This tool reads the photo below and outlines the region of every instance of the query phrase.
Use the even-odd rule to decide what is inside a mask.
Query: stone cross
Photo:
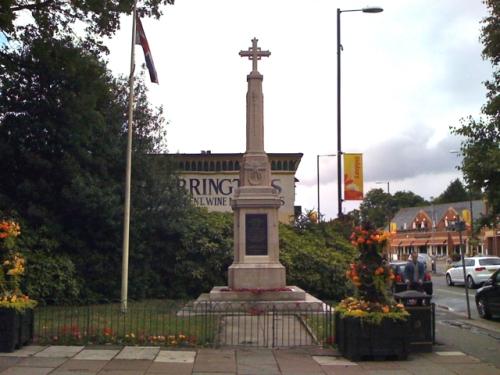
[[[257,72],[257,61],[261,59],[261,57],[268,57],[271,55],[270,51],[262,51],[260,47],[257,47],[257,45],[258,39],[254,38],[252,40],[252,47],[250,47],[248,51],[240,51],[239,54],[242,57],[248,57],[249,60],[252,60],[252,71]]]

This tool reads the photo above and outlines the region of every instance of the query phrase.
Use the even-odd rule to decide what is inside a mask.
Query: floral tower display
[[[23,294],[20,286],[21,278],[25,270],[25,260],[16,246],[16,239],[20,234],[20,225],[14,221],[8,220],[0,220],[0,352],[10,352],[17,348],[30,342],[33,337],[33,309],[36,305],[36,301]]]
[[[365,223],[361,226],[355,227],[351,237],[351,243],[357,247],[359,254],[355,261],[346,272],[346,276],[351,280],[355,288],[355,295],[342,300],[336,308],[335,321],[336,342],[341,352],[347,357],[353,359],[359,359],[365,356],[377,357],[394,355],[402,359],[407,357],[408,351],[408,340],[407,319],[409,315],[402,304],[396,303],[390,293],[390,285],[395,276],[383,255],[384,250],[387,245],[390,233],[374,229],[370,224]]]

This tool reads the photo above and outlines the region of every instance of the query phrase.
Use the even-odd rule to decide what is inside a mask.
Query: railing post
[[[271,345],[273,349],[275,346],[275,341],[276,337],[275,330],[276,309],[275,305],[273,305],[272,312],[272,338]]]

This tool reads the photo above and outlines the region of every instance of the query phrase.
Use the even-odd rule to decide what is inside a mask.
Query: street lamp
[[[336,154],[326,154],[322,155],[317,155],[317,197],[318,217],[318,222],[322,221],[321,220],[320,201],[320,175],[319,170],[320,172],[319,165],[319,158],[322,157],[336,156]]]
[[[390,182],[388,181],[376,181],[376,184],[387,184],[387,194],[390,194]]]
[[[338,217],[342,217],[342,160],[341,137],[341,48],[342,50],[341,41],[341,34],[340,17],[341,13],[350,12],[356,12],[358,11],[366,13],[379,13],[384,10],[380,7],[367,7],[360,9],[342,10],[337,7],[337,157],[338,191]]]

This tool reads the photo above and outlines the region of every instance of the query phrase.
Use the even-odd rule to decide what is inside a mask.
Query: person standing
[[[408,290],[414,290],[423,291],[423,282],[425,271],[425,267],[423,263],[418,260],[418,252],[414,250],[411,254],[405,267],[404,274],[405,278],[405,282]]]

